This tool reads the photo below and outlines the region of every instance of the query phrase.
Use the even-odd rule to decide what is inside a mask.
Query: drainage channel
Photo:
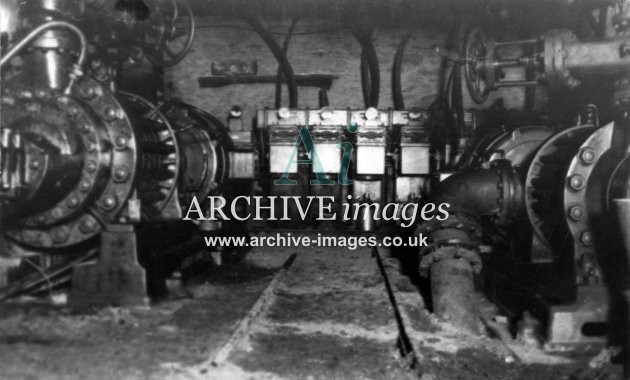
[[[202,373],[212,378],[354,378],[417,379],[419,375],[419,357],[405,331],[406,316],[397,307],[396,298],[380,253],[367,248],[353,250],[338,248],[301,248],[296,250],[273,277],[244,317],[235,325],[229,338],[202,363],[193,368],[193,373]],[[273,251],[260,250],[252,255],[273,255]]]

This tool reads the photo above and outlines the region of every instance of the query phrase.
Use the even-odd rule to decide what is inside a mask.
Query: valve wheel
[[[487,99],[489,92],[489,86],[486,78],[487,74],[483,62],[485,61],[490,50],[487,37],[481,28],[474,28],[469,33],[466,40],[464,50],[464,55],[466,60],[464,67],[466,84],[472,99],[478,104],[484,103]]]
[[[147,29],[144,34],[143,41],[147,54],[147,58],[154,64],[164,67],[171,67],[182,61],[190,50],[194,40],[195,30],[195,20],[193,12],[190,6],[186,0],[162,0],[158,2],[156,10],[152,12],[152,17],[155,17]]]

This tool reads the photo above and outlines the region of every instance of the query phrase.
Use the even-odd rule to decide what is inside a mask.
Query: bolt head
[[[595,162],[595,152],[593,149],[589,148],[584,148],[580,154],[580,160],[585,164],[589,165]]]
[[[82,232],[87,233],[94,231],[96,227],[96,223],[93,219],[89,218],[86,218],[80,223],[79,228]]]
[[[584,231],[580,236],[580,242],[585,246],[592,246],[594,242],[593,236],[591,232],[587,231]]]
[[[97,169],[97,165],[96,162],[92,161],[89,161],[86,166],[85,170],[88,172],[92,173],[93,172]]]
[[[80,111],[78,107],[74,106],[73,106],[69,108],[68,113],[71,117],[77,117]]]
[[[585,211],[583,207],[578,205],[574,205],[576,206],[572,206],[569,210],[569,217],[575,221],[578,221],[583,219],[585,215]]]
[[[55,228],[52,232],[52,237],[53,241],[59,243],[63,242],[67,240],[69,234],[67,229],[63,227]]]
[[[76,208],[79,204],[80,202],[78,198],[76,197],[70,197],[66,202],[67,206],[71,208]]]
[[[127,137],[123,135],[117,135],[114,140],[114,144],[117,149],[126,149],[128,145],[129,141]]]
[[[103,116],[104,120],[108,121],[112,121],[117,119],[119,115],[117,109],[113,107],[109,106],[104,108],[103,112]]]
[[[128,178],[129,174],[128,169],[121,167],[117,168],[115,168],[113,172],[113,177],[114,181],[119,182],[125,181]]]
[[[578,174],[575,174],[569,178],[569,185],[571,189],[575,190],[579,190],[583,189],[585,185],[585,181],[584,177]]]
[[[80,88],[79,93],[84,99],[91,99],[95,97],[97,95],[94,87],[88,84],[85,84]]]
[[[116,199],[115,197],[111,195],[106,195],[101,202],[101,207],[105,210],[109,211],[115,208],[117,203]]]
[[[85,192],[87,192],[91,187],[92,186],[91,183],[87,181],[84,181],[80,183],[79,187],[80,191]]]

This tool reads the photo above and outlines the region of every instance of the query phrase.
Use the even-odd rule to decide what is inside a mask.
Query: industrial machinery
[[[237,261],[245,252],[234,247],[206,247],[204,236],[248,235],[246,226],[235,221],[182,222],[192,200],[214,195],[232,197],[259,194],[300,197],[306,203],[310,195],[335,198],[329,213],[340,215],[344,204],[400,204],[449,203],[449,218],[418,223],[412,229],[429,237],[429,246],[413,252],[419,273],[430,280],[433,312],[472,331],[479,331],[474,277],[483,278],[494,300],[517,314],[527,311],[546,323],[545,343],[551,351],[603,343],[609,332],[628,322],[623,315],[628,291],[630,238],[630,7],[627,2],[577,1],[600,20],[588,38],[571,30],[550,30],[532,38],[498,42],[479,26],[467,28],[454,64],[446,85],[453,94],[462,76],[473,102],[484,104],[495,90],[508,87],[526,87],[546,90],[546,107],[513,115],[495,104],[484,110],[463,110],[463,99],[443,101],[452,94],[444,94],[429,109],[378,109],[379,70],[370,30],[359,37],[365,52],[363,68],[365,110],[330,107],[322,100],[320,109],[297,108],[297,84],[288,59],[259,21],[249,14],[244,18],[271,48],[280,65],[278,83],[288,82],[291,108],[260,109],[251,124],[238,106],[231,109],[225,124],[204,111],[169,98],[162,79],[163,68],[179,63],[193,44],[195,22],[191,8],[183,0],[132,2],[35,0],[19,6],[15,0],[1,2],[2,72],[0,155],[0,300],[17,294],[40,292],[72,279],[71,303],[82,305],[93,303],[139,304],[164,287],[164,280],[174,271],[193,267],[196,260]],[[360,217],[323,225],[314,213],[303,219],[297,207],[290,207],[291,221],[268,221],[273,227],[294,228],[298,219],[303,227],[325,227],[411,234],[390,221],[377,220],[368,206]],[[504,70],[521,69],[523,79],[505,79]],[[236,80],[212,77],[203,83]],[[400,79],[401,51],[395,65]],[[242,84],[257,80],[243,76]]]
[[[247,235],[247,228],[232,222],[195,225],[181,220],[193,196],[204,199],[209,195],[231,192],[230,186],[248,186],[253,176],[255,152],[250,145],[234,144],[227,127],[214,117],[192,106],[164,98],[160,86],[150,82],[147,98],[121,89],[129,87],[129,67],[141,63],[142,53],[129,48],[125,38],[132,38],[142,48],[147,35],[155,37],[155,28],[161,30],[160,41],[145,52],[153,63],[151,72],[159,71],[161,66],[175,64],[190,46],[195,22],[173,24],[184,8],[190,21],[192,16],[184,2],[168,1],[154,4],[151,16],[145,21],[141,11],[123,6],[112,10],[100,2],[66,1],[33,1],[20,7],[13,1],[2,2],[4,53],[2,57],[2,108],[0,164],[0,250],[3,262],[0,283],[3,287],[2,298],[28,291],[33,293],[72,278],[71,304],[145,304],[149,291],[156,294],[164,285],[164,280],[190,255],[200,250],[219,251],[217,258],[235,259],[244,253],[234,248],[205,247],[203,235]],[[174,54],[171,41],[184,38],[183,50]],[[101,16],[99,25],[106,24],[109,29],[95,28],[88,16]],[[12,275],[22,279],[15,288],[11,286]],[[28,272],[35,272],[33,281],[28,281]],[[178,245],[186,248],[184,252],[177,251]]]
[[[607,3],[587,10],[601,14],[601,37],[582,41],[570,30],[551,30],[536,38],[514,41],[494,41],[479,26],[468,31],[461,57],[465,80],[471,97],[477,103],[484,103],[491,92],[503,87],[532,87],[544,84],[551,101],[565,97],[568,92],[593,91],[587,83],[595,83],[610,92],[596,104],[586,104],[580,109],[574,105],[575,123],[557,122],[553,128],[536,125],[494,128],[489,133],[473,133],[474,147],[451,175],[439,184],[429,197],[430,202],[449,202],[451,212],[448,220],[423,222],[416,231],[430,236],[431,243],[420,250],[420,271],[430,278],[433,308],[437,314],[472,331],[480,331],[478,305],[472,296],[475,274],[482,274],[494,300],[516,313],[530,311],[544,323],[546,330],[540,332],[548,350],[559,351],[605,343],[609,339],[613,344],[626,345],[618,331],[627,329],[626,300],[628,272],[628,199],[630,195],[630,125],[629,112],[630,58],[628,54],[630,9],[627,2],[614,2],[614,14],[607,13]],[[503,80],[503,70],[513,67],[523,68],[523,80]],[[502,58],[501,53],[506,46],[521,53],[519,57]],[[606,30],[613,30],[612,35],[603,37]]]

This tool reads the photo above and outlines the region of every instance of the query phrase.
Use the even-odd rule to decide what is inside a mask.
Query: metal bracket
[[[69,304],[76,307],[96,305],[145,306],[149,304],[145,269],[141,267],[138,261],[136,235],[133,225],[124,225],[106,225],[101,235],[99,258],[97,262],[80,263],[73,267],[72,280],[72,289],[69,300]]]

